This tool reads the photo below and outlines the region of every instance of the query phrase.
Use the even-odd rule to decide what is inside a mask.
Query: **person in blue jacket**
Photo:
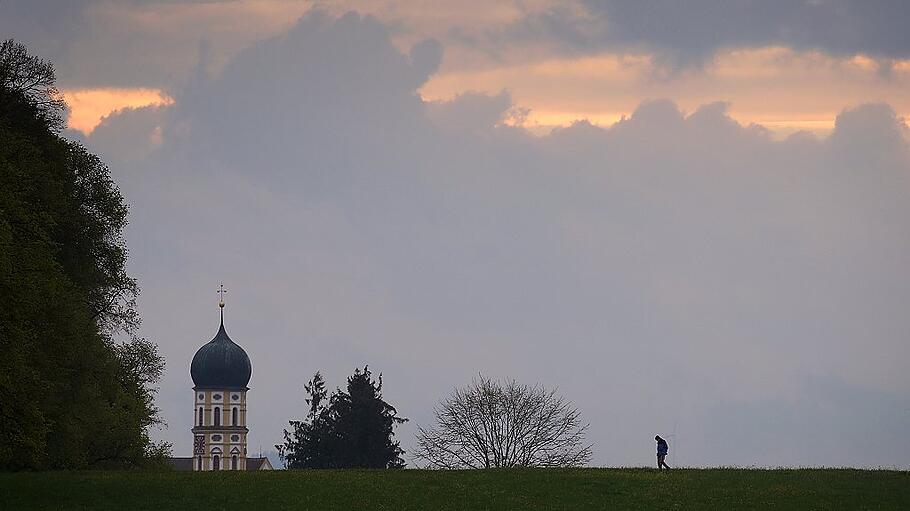
[[[668,471],[670,468],[665,462],[665,458],[668,452],[668,445],[666,441],[658,435],[654,437],[657,442],[657,455],[658,469],[666,468]]]

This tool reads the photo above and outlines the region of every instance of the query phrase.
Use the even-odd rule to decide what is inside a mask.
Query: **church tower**
[[[224,327],[224,290],[222,285],[220,291],[221,325],[214,338],[199,349],[193,358],[190,371],[194,386],[194,425],[192,432],[194,436],[193,471],[228,470],[247,470],[247,442],[246,409],[248,385],[251,375],[251,362],[245,351],[231,340]]]

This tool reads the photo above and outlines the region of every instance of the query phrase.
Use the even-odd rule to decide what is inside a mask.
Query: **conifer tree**
[[[291,431],[284,430],[284,444],[275,445],[288,468],[404,468],[404,462],[401,456],[404,452],[394,438],[394,427],[408,420],[398,416],[396,409],[384,400],[382,394],[382,375],[375,381],[367,365],[362,371],[358,367],[347,380],[346,392],[338,389],[326,399],[325,382],[318,371],[304,389],[311,396],[307,399],[310,409],[306,419],[302,421],[290,421]]]

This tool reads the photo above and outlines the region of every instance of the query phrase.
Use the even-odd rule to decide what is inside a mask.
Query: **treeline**
[[[482,469],[520,467],[550,468],[583,466],[591,459],[593,445],[584,441],[589,424],[582,421],[580,412],[554,389],[519,384],[516,380],[492,380],[479,375],[470,385],[456,389],[434,408],[434,424],[426,427],[417,426],[417,449],[412,453],[415,462],[432,469]],[[394,427],[409,420],[398,416],[396,408],[384,400],[382,393],[382,375],[376,381],[366,366],[362,371],[358,369],[348,378],[345,390],[337,389],[329,396],[322,373],[318,372],[304,387],[309,410],[304,419],[288,421],[292,429],[284,431],[284,442],[275,446],[287,469],[400,468],[405,467],[404,452],[394,438]]]
[[[121,233],[127,222],[127,207],[103,162],[79,144],[60,137],[65,106],[56,87],[52,64],[29,55],[25,47],[10,40],[0,43],[0,470],[65,469],[144,466],[164,456],[170,446],[152,444],[147,429],[161,421],[154,405],[154,386],[165,366],[154,344],[135,336],[139,321],[134,305],[139,286],[125,271],[127,252]]]

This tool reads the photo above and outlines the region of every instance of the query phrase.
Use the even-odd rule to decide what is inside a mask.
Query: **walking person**
[[[670,468],[665,462],[665,459],[668,452],[668,445],[666,441],[658,435],[655,439],[657,443],[657,457],[658,469],[666,468],[669,472]]]

